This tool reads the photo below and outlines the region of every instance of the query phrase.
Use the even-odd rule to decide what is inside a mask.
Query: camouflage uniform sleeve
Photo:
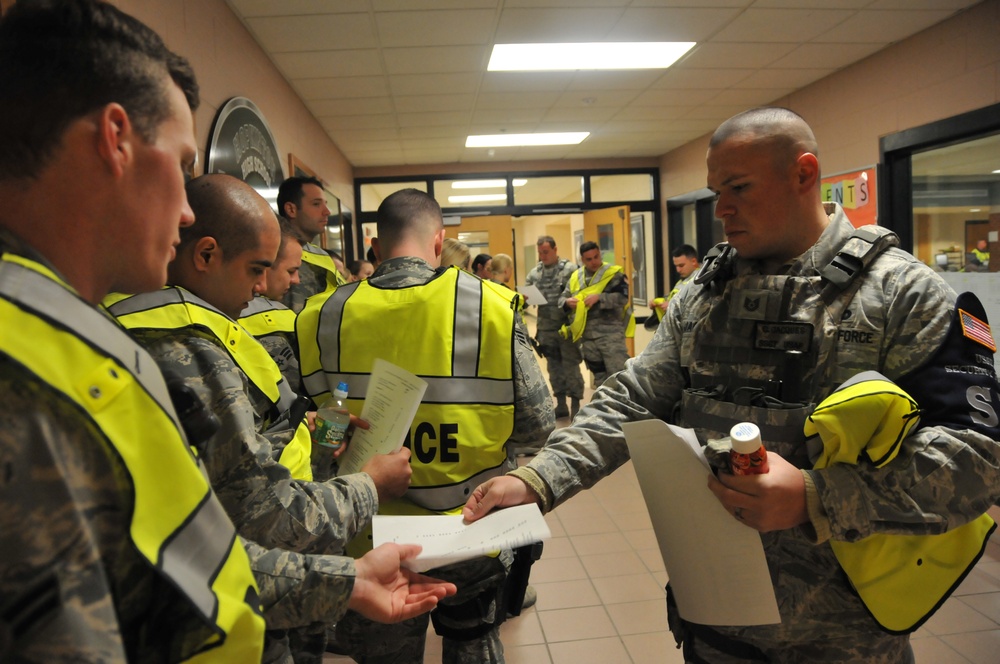
[[[874,533],[907,534],[936,534],[967,522],[985,512],[993,502],[1000,479],[1000,445],[991,437],[959,423],[962,415],[957,409],[942,423],[922,427],[903,441],[898,457],[880,469],[863,462],[856,466],[840,465],[823,470],[807,472],[813,480],[833,539],[854,541]],[[947,390],[964,402],[970,377],[944,367],[949,382],[910,377],[941,363],[956,340],[949,332],[954,310],[954,292],[925,266],[911,260],[886,275],[877,287],[885,292],[885,336],[881,350],[882,373],[908,390],[918,403],[934,398],[921,390]],[[987,379],[996,393],[995,373]],[[922,422],[927,422],[928,414],[922,412]]]
[[[311,553],[338,553],[359,530],[367,526],[378,507],[377,493],[370,475],[359,473],[323,482],[294,481],[285,467],[277,463],[269,439],[258,432],[259,420],[247,395],[246,377],[212,338],[187,330],[142,339],[166,376],[180,376],[220,420],[221,429],[199,448],[215,490],[241,535],[264,545]]]
[[[278,366],[281,373],[292,390],[299,394],[303,394],[299,361],[294,350],[294,346],[285,333],[276,333],[259,337],[258,340]]]
[[[542,443],[555,427],[555,421],[551,395],[529,343],[526,334],[520,327],[515,327],[514,360],[514,428],[507,444],[517,447],[524,446],[536,446]]]
[[[127,661],[112,588],[124,581],[120,578],[110,578],[123,545],[127,540],[128,508],[121,468],[115,469],[101,436],[71,410],[53,402],[52,396],[21,372],[10,373],[11,366],[0,358],[0,467],[4,468],[0,482],[0,529],[4,541],[0,548],[0,660],[5,662],[96,663]]]
[[[354,560],[350,557],[302,554],[279,549],[267,549],[244,539],[244,543],[260,592],[260,601],[268,629],[291,629],[319,622],[335,624],[346,613],[356,574]]]
[[[622,423],[655,418],[670,420],[674,404],[678,400],[684,384],[684,378],[679,366],[680,325],[678,316],[670,317],[669,312],[646,349],[637,357],[628,361],[623,371],[610,377],[597,391],[590,403],[584,405],[570,427],[558,429],[551,435],[542,451],[518,472],[535,472],[551,493],[553,503],[548,507],[555,507],[580,491],[590,487],[628,460],[629,454],[621,428]]]
[[[617,311],[622,311],[628,302],[628,281],[622,272],[612,277],[607,286],[600,295],[598,306],[603,309],[609,309]]]

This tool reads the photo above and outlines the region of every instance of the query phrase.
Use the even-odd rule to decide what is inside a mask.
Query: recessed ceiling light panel
[[[696,42],[596,42],[584,43],[495,44],[488,67],[488,71],[536,71],[648,69],[667,68],[695,46]]]

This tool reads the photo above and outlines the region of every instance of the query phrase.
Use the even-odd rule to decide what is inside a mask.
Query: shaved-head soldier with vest
[[[235,320],[256,291],[262,290],[265,271],[274,264],[280,239],[278,220],[265,200],[247,184],[228,175],[214,174],[194,178],[185,187],[198,223],[182,231],[176,258],[169,264],[169,288],[115,300],[108,308],[147,348],[166,375],[186,386],[219,422],[219,430],[204,441],[201,451],[212,484],[241,536],[266,546],[313,554],[341,554],[347,541],[359,530],[367,526],[379,503],[403,494],[409,478],[408,450],[376,457],[359,473],[321,482],[311,482],[309,434],[302,412],[294,414],[295,397],[264,348]],[[348,586],[342,586],[313,599],[307,610],[290,602],[282,605],[287,614],[269,616],[266,662],[286,661],[289,646],[283,629],[336,620],[346,604]],[[311,642],[298,645],[314,657],[321,657],[325,644],[325,628],[319,627]],[[338,558],[327,563],[347,571],[348,559]]]
[[[927,266],[899,248],[895,234],[873,225],[855,229],[838,204],[823,204],[817,142],[807,122],[787,108],[758,108],[737,115],[720,125],[708,143],[707,176],[728,241],[710,251],[699,276],[678,293],[646,350],[605,383],[568,428],[557,430],[530,464],[477,488],[466,506],[467,519],[478,519],[496,507],[537,501],[547,511],[612,471],[630,458],[621,423],[658,418],[693,429],[716,472],[707,476],[708,487],[731,517],[760,532],[781,622],[761,625],[705,625],[686,621],[683,597],[668,595],[669,624],[688,662],[913,663],[909,635],[935,611],[978,559],[994,526],[986,512],[1000,494],[1000,401],[993,359],[995,345],[982,305],[969,293],[958,295]],[[728,432],[743,420],[758,424],[770,469],[766,474],[735,475],[728,472]]]
[[[311,300],[298,318],[297,329],[304,383],[311,396],[320,400],[343,380],[351,385],[349,408],[359,414],[365,395],[365,379],[378,357],[418,375],[430,384],[404,443],[410,449],[413,472],[410,489],[402,499],[380,506],[380,514],[459,514],[469,491],[487,477],[497,476],[514,467],[513,445],[533,445],[555,427],[549,393],[526,337],[516,328],[511,296],[456,267],[438,268],[445,232],[440,207],[433,198],[412,188],[392,194],[381,203],[377,216],[378,234],[373,242],[380,264],[372,276]],[[432,570],[428,574],[456,582],[459,592],[432,615],[437,633],[444,637],[444,662],[503,662],[499,626],[507,614],[501,598],[512,555],[507,549],[495,557],[484,557]],[[393,626],[377,625],[350,612],[337,626],[337,645],[358,661],[423,662],[427,619],[422,617]]]
[[[297,313],[302,309],[306,300],[317,293],[334,290],[348,280],[344,277],[343,263],[339,266],[327,251],[313,241],[324,231],[331,212],[327,205],[322,182],[315,177],[293,176],[283,181],[279,187],[277,202],[280,215],[289,221],[303,250],[303,261],[299,283],[292,285],[282,300],[284,304]]]

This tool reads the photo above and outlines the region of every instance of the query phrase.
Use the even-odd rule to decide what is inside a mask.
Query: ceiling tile
[[[489,41],[494,31],[497,12],[491,9],[478,10],[421,11],[379,12],[375,16],[380,41],[383,47],[434,46],[481,44]]]
[[[512,109],[530,107],[550,108],[558,98],[558,92],[528,92],[520,94],[511,92],[512,93],[483,93],[479,95],[477,102],[477,108],[501,109]]]
[[[889,44],[921,31],[941,21],[949,15],[948,11],[890,11],[862,11],[818,36],[818,41],[836,43],[853,43],[864,42]]]
[[[483,75],[481,91],[486,92],[505,92],[560,91],[566,89],[575,77],[576,72],[487,72]]]
[[[331,51],[273,54],[272,58],[281,71],[290,79],[377,75],[382,74],[382,66],[376,50],[350,50],[346,51]]]
[[[738,43],[720,43],[710,42],[696,47],[677,67],[682,68],[692,68],[755,69],[764,67],[785,56],[796,48],[796,44],[777,44],[742,42]]]
[[[649,87],[663,75],[664,70],[641,70],[619,71],[580,71],[574,72],[566,90],[573,90],[587,89],[594,90],[643,90]]]
[[[833,70],[840,69],[865,58],[883,48],[883,43],[811,43],[801,45],[796,48],[788,55],[774,62],[772,66],[778,69],[811,68],[825,68]]]
[[[482,74],[471,72],[465,73],[415,74],[388,76],[390,89],[394,95],[454,94],[475,92]]]
[[[408,96],[395,96],[394,101],[397,112],[419,112],[440,111],[471,110],[475,99],[473,94],[465,95],[430,95]]]
[[[461,9],[496,8],[500,0],[370,0],[375,11],[431,10],[448,9]]]
[[[349,132],[355,129],[394,128],[397,126],[396,116],[387,114],[379,115],[365,114],[367,115],[342,116],[336,117],[318,118],[319,122],[327,129],[335,135],[340,132]]]
[[[833,72],[833,69],[802,69],[784,70],[771,68],[755,72],[733,87],[738,89],[755,88],[785,89],[790,92],[803,87]]]
[[[321,119],[328,116],[346,116],[370,114],[388,114],[394,112],[392,101],[389,97],[376,97],[372,98],[360,98],[315,100],[308,103],[310,109],[316,117]]]
[[[467,112],[437,112],[433,113],[398,113],[399,127],[442,126],[467,126],[470,120],[471,113]]]
[[[377,46],[376,35],[369,14],[334,14],[256,18],[247,19],[247,23],[260,44],[271,53],[373,48]]]
[[[565,110],[585,108],[615,107],[620,108],[628,104],[642,93],[637,90],[621,91],[573,90],[565,92],[557,98],[553,106]]]
[[[623,9],[595,8],[561,8],[525,9],[512,8],[503,10],[494,41],[501,44],[522,43],[607,41],[606,36],[624,13]]]
[[[783,89],[763,88],[747,88],[743,89],[732,89],[723,91],[710,101],[715,105],[734,105],[740,107],[744,110],[758,106],[765,105],[793,91],[794,88]]]
[[[715,89],[728,87],[740,82],[753,73],[754,69],[741,69],[701,68],[682,67],[669,70],[653,84],[652,89],[699,89],[706,88]]]
[[[302,99],[308,101],[319,99],[335,99],[384,96],[389,93],[385,76],[352,76],[349,77],[309,78],[292,80],[292,84]]]
[[[704,41],[721,30],[739,15],[740,10],[735,8],[690,8],[629,8],[609,32],[605,41]]]
[[[761,9],[751,8],[744,12],[712,38],[714,42],[798,43],[811,41],[831,28],[849,18],[854,12],[850,10],[804,9]]]
[[[476,72],[485,70],[487,59],[485,46],[441,46],[441,47],[387,48],[383,52],[388,74],[413,74],[467,72]]]
[[[635,99],[631,105],[636,107],[647,106],[696,105],[712,99],[719,93],[720,89],[690,89],[686,90],[670,89],[658,89],[644,92]]]
[[[477,108],[473,114],[473,122],[479,126],[489,126],[504,127],[517,124],[521,125],[540,122],[548,109],[541,108],[502,109],[488,108]],[[495,133],[493,130],[483,133]]]

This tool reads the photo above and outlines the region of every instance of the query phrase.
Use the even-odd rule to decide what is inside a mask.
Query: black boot
[[[570,413],[567,407],[566,400],[566,396],[556,396],[557,402],[554,413],[557,419],[569,417]]]
[[[570,417],[575,417],[579,411],[580,405],[580,400],[575,397],[571,399],[571,404]]]

